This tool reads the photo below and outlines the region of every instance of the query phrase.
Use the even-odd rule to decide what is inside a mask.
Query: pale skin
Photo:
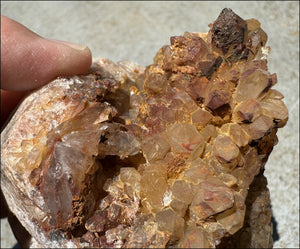
[[[1,16],[1,127],[11,112],[23,96],[29,91],[39,87],[45,84],[59,76],[68,76],[85,73],[89,70],[92,59],[91,52],[88,47],[67,42],[48,39],[42,37],[33,32],[21,24],[5,16]]]
[[[1,16],[1,129],[11,113],[16,107],[22,98],[31,91],[49,82],[59,76],[71,76],[77,74],[82,74],[87,73],[92,62],[92,54],[88,47],[67,42],[48,39],[44,38],[33,32],[21,24],[5,16]],[[8,210],[1,191],[1,218],[8,216],[9,221],[16,237],[21,246],[26,246],[27,236],[14,216]]]

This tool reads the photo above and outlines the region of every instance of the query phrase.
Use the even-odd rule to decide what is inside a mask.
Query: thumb
[[[36,34],[19,23],[5,16],[1,16],[1,89],[12,91],[24,91],[33,89],[41,86],[59,76],[70,76],[76,74],[80,74],[87,73],[90,67],[92,60],[91,52],[88,47],[66,42],[46,39]]]

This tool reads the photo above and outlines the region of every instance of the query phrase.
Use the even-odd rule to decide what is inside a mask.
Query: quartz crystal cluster
[[[272,88],[277,81],[276,75],[268,72],[266,59],[270,48],[266,47],[267,36],[256,19],[243,20],[230,9],[224,9],[206,34],[186,32],[183,36],[171,37],[170,44],[161,48],[156,55],[152,65],[145,68],[130,62],[113,63],[108,60],[96,59],[89,75],[57,79],[28,97],[1,135],[2,143],[1,147],[3,184],[4,193],[12,210],[33,236],[34,244],[47,247],[132,248],[168,247],[199,248],[248,247],[272,247],[269,200],[269,193],[266,187],[266,180],[262,174],[268,157],[277,141],[276,129],[284,126],[288,118],[288,111],[282,100],[283,95]]]

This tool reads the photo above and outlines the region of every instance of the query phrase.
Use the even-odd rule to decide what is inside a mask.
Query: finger
[[[15,109],[19,102],[23,99],[25,95],[26,95],[31,91],[18,91],[14,92],[10,91],[6,91],[1,89],[1,126],[2,128],[6,121],[9,117],[11,115],[13,110]]]
[[[76,74],[82,74],[88,72],[92,61],[91,52],[88,47],[66,42],[45,39],[29,30],[24,26],[4,16],[1,16],[1,88],[6,90],[17,91],[31,90],[49,82],[58,76],[70,76]]]

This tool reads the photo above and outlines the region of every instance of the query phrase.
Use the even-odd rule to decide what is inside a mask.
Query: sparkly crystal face
[[[186,33],[182,36],[171,37],[171,44],[160,49],[154,59],[154,63],[143,72],[122,82],[99,73],[86,76],[65,89],[60,100],[68,107],[68,113],[63,114],[57,125],[46,134],[40,134],[36,136],[32,150],[24,155],[24,167],[31,172],[29,178],[38,193],[36,197],[45,200],[41,208],[47,215],[39,223],[46,232],[61,231],[79,245],[86,243],[91,247],[184,247],[215,248],[222,238],[234,234],[243,227],[246,209],[245,203],[249,187],[256,175],[262,170],[270,152],[277,141],[276,132],[278,127],[283,127],[288,119],[288,112],[282,100],[283,96],[271,87],[277,82],[276,75],[268,73],[266,57],[264,53],[267,36],[260,27],[260,23],[254,19],[244,20],[228,9],[224,9],[207,34]]]

